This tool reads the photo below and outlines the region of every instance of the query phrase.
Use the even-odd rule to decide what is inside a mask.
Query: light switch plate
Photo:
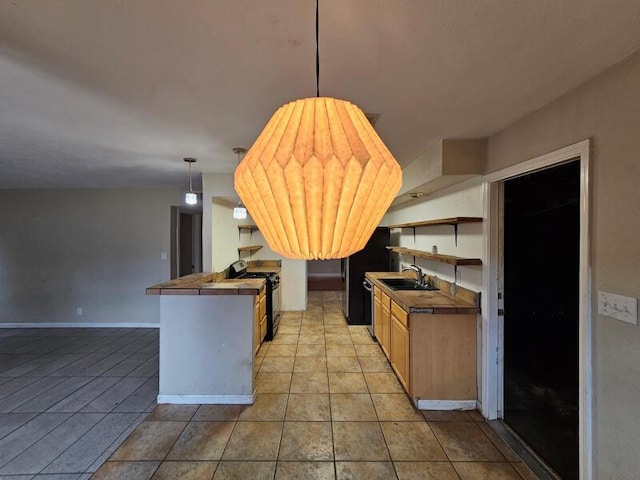
[[[598,313],[602,315],[635,325],[637,325],[637,299],[602,291],[598,291]]]

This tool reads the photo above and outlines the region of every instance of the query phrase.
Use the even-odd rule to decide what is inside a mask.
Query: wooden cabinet
[[[256,354],[260,346],[260,341],[259,337],[260,333],[260,303],[259,296],[256,296],[254,302],[254,322],[253,339],[253,343],[254,355]]]
[[[380,336],[378,337],[378,341],[383,351],[388,358],[390,354],[390,332],[391,320],[390,305],[391,301],[389,296],[385,293],[381,291],[380,300],[381,305],[380,312]]]
[[[381,347],[402,385],[418,407],[423,409],[462,408],[474,408],[477,395],[476,348],[477,314],[451,314],[409,313],[387,295],[383,289],[374,286],[374,333]]]
[[[265,337],[267,325],[266,324],[266,290],[264,287],[258,296],[255,297],[254,310],[254,355],[257,353]]]
[[[410,365],[410,346],[409,323],[408,314],[394,302],[391,300],[390,344],[389,359],[393,368],[402,384],[407,392],[411,392],[409,371]]]
[[[260,335],[260,344],[262,343],[266,335],[267,328],[266,313],[266,288],[261,292],[260,299],[260,307],[259,311],[260,319],[259,329]]]
[[[374,286],[373,303],[373,313],[372,311],[374,326],[374,334],[379,343],[382,336],[382,323],[381,319],[382,311],[381,296],[381,292],[379,288]]]
[[[472,401],[473,406],[477,397],[476,341],[477,315],[425,314],[411,314],[411,335],[410,339],[411,357],[411,394],[414,398],[430,400],[439,400],[458,401]]]

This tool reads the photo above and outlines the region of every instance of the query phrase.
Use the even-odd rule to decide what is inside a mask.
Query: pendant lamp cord
[[[319,62],[319,0],[316,0],[316,77],[317,97],[320,97],[319,86],[320,65]]]
[[[189,162],[189,191],[192,192],[192,162]]]

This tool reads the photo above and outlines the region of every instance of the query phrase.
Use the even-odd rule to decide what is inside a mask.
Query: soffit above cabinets
[[[403,169],[403,185],[398,195],[392,203],[391,208],[397,207],[423,197],[447,187],[482,174],[484,170],[486,157],[486,139],[441,139],[430,144],[424,154]]]

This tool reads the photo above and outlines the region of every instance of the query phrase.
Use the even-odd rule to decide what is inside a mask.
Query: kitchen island
[[[440,290],[395,290],[384,283],[382,279],[402,279],[408,276],[394,272],[367,272],[366,277],[373,285],[373,310],[374,332],[380,346],[407,393],[419,409],[438,410],[475,409],[477,402],[476,336],[479,308],[479,294],[435,278],[429,278],[429,282]]]
[[[237,280],[225,279],[223,274],[211,273],[196,273],[147,288],[146,295],[159,295],[160,310],[159,393],[157,403],[192,404],[251,404],[254,400],[254,353],[256,302],[265,289],[265,279],[245,279]]]

